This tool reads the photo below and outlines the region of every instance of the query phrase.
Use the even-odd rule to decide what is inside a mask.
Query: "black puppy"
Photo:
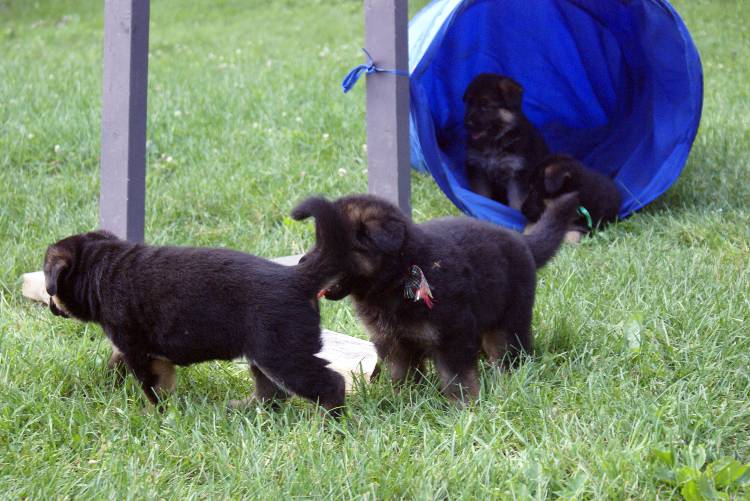
[[[333,269],[330,259],[336,260],[336,249],[320,254],[321,259],[287,267],[247,254],[226,249],[155,247],[122,241],[104,230],[71,236],[49,246],[44,265],[46,288],[51,297],[50,308],[53,313],[99,323],[115,348],[111,365],[122,360],[137,378],[149,400],[155,404],[174,385],[175,365],[187,365],[210,360],[228,360],[243,356],[247,358],[256,384],[255,396],[262,401],[287,398],[290,392],[307,398],[334,412],[344,404],[344,378],[327,367],[327,362],[315,356],[322,348],[319,313],[316,295]],[[328,228],[335,233],[328,235],[322,224],[317,224],[317,234],[326,241],[338,239],[339,227]]]
[[[511,358],[532,348],[531,321],[535,290],[536,270],[553,257],[578,206],[577,196],[571,194],[563,197],[550,206],[534,232],[525,236],[469,217],[439,219],[416,225],[395,206],[377,197],[366,195],[347,196],[332,202],[319,198],[306,199],[291,214],[296,220],[328,213],[334,208],[345,237],[310,250],[305,259],[320,262],[320,253],[338,245],[337,254],[347,255],[340,262],[342,272],[334,284],[322,291],[328,299],[337,300],[351,294],[358,314],[374,343],[380,359],[386,363],[394,382],[399,383],[410,373],[421,368],[425,359],[432,358],[441,377],[444,393],[454,399],[474,398],[478,393],[477,362],[482,347],[490,360],[499,361],[507,353]]]
[[[617,217],[621,202],[621,195],[612,179],[602,174],[587,168],[574,158],[568,155],[553,155],[544,160],[541,164],[526,201],[523,206],[522,211],[529,221],[537,221],[541,215],[548,200],[556,198],[563,194],[577,191],[582,210],[588,213],[590,221],[583,212],[573,224],[573,230],[584,233],[591,228],[599,226],[604,223],[614,221]]]
[[[472,191],[520,210],[539,162],[549,154],[549,150],[541,135],[525,116],[522,110],[523,87],[510,78],[495,74],[483,73],[474,78],[467,88],[463,97],[465,105],[464,124],[468,136],[466,170],[468,181]]]

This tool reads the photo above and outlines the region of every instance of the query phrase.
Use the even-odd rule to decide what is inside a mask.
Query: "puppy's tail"
[[[314,249],[304,256],[297,267],[305,277],[312,294],[319,292],[322,286],[343,271],[342,266],[346,259],[349,239],[339,213],[331,202],[321,197],[311,197],[304,200],[293,209],[291,213],[292,218],[299,221],[311,217],[315,217],[316,237],[316,243]]]
[[[577,191],[560,196],[547,206],[540,219],[535,225],[530,233],[523,236],[533,256],[538,270],[553,258],[560,246],[571,223],[576,216],[579,201]]]

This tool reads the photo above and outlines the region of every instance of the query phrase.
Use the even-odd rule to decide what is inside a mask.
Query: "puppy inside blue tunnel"
[[[409,26],[412,165],[419,170],[427,171],[454,204],[467,214],[520,230],[526,222],[521,212],[469,191],[465,173],[466,135],[463,124],[464,104],[461,97],[470,81],[481,72],[507,75],[524,86],[523,111],[538,129],[553,152],[570,154],[587,166],[613,178],[623,197],[619,217],[625,217],[657,198],[676,181],[685,163],[699,125],[703,97],[702,70],[699,55],[684,23],[667,0],[435,0],[415,16]]]

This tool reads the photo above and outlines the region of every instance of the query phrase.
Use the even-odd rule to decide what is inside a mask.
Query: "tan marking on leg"
[[[489,361],[494,364],[499,363],[505,354],[507,347],[507,339],[504,332],[497,330],[482,333],[482,348]]]
[[[460,374],[454,374],[442,364],[436,361],[436,365],[442,384],[442,393],[454,402],[461,405],[475,400],[479,392],[479,383],[476,369],[469,369]]]
[[[153,359],[151,362],[151,369],[158,378],[157,382],[154,388],[159,395],[161,397],[173,391],[175,387],[176,375],[175,365],[170,362],[159,359]]]
[[[125,365],[124,356],[122,352],[110,341],[112,351],[107,365],[109,369],[116,370]]]
[[[112,352],[107,364],[108,369],[114,372],[115,376],[115,381],[118,385],[124,383],[128,370],[123,353],[110,341]]]

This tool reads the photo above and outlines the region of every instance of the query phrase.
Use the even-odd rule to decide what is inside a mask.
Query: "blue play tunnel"
[[[685,164],[699,125],[702,103],[702,70],[699,55],[684,23],[666,0],[436,0],[420,11],[410,24],[411,155],[413,167],[428,172],[452,202],[467,214],[518,229],[526,222],[519,212],[469,191],[464,172],[465,144],[462,95],[469,82],[479,73],[490,72],[509,76],[524,85],[524,112],[540,130],[553,152],[572,154],[589,167],[613,177],[623,196],[620,217],[624,217],[656,199],[675,182]]]

